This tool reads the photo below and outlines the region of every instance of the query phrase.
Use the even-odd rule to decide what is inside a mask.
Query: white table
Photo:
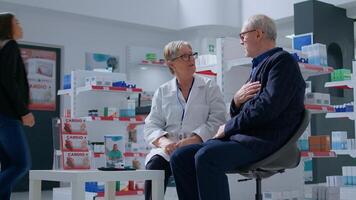
[[[41,200],[41,180],[50,181],[71,182],[72,192],[72,200],[85,200],[85,182],[97,181],[101,182],[105,182],[105,200],[115,200],[115,185],[116,181],[141,180],[152,180],[152,199],[159,200],[164,200],[164,171],[160,170],[145,170],[123,171],[110,171],[88,170],[31,170],[29,177],[29,200]]]

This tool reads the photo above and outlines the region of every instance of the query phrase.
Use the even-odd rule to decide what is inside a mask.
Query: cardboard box
[[[319,136],[309,136],[309,150],[313,152],[317,152],[319,151],[326,152],[330,151],[330,136],[326,135],[323,135]]]
[[[87,135],[86,134],[82,135],[76,134],[62,134],[62,151],[87,151],[89,150],[88,147]]]
[[[86,125],[84,120],[76,119],[63,119],[62,122],[62,133],[67,134],[87,134],[87,132]]]
[[[89,152],[63,152],[63,168],[66,169],[90,169],[90,157]]]
[[[124,168],[125,164],[124,159],[125,146],[123,136],[117,135],[105,135],[104,138],[105,147],[106,163],[106,167]]]

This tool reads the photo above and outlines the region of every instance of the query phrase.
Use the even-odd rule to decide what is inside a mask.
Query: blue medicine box
[[[71,87],[71,75],[70,74],[66,74],[65,76],[64,74],[63,85],[63,89],[70,89]]]

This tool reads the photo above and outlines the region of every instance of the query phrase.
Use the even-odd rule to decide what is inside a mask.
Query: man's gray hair
[[[273,20],[269,17],[265,15],[261,15],[255,15],[250,17],[245,24],[245,27],[247,27],[252,30],[255,29],[259,29],[263,31],[268,39],[275,41],[277,37],[276,26]]]

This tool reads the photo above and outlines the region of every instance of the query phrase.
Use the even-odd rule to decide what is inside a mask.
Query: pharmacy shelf
[[[302,157],[317,158],[325,158],[336,157],[336,153],[334,151],[322,152],[316,152],[306,151],[302,151],[301,154]]]
[[[197,71],[196,74],[204,75],[211,76],[215,76],[216,78],[217,74],[217,73],[212,72],[214,71],[209,70],[206,70],[202,71]]]
[[[344,187],[340,187],[340,199],[343,200],[354,200],[356,195],[356,186],[342,186]]]
[[[225,62],[226,64],[226,71],[232,70],[230,69],[233,67],[251,67],[252,65],[252,59],[250,58],[239,58],[237,59],[229,60]]]
[[[298,63],[300,68],[301,72],[302,73],[304,78],[307,78],[311,76],[316,76],[325,74],[329,74],[333,72],[335,70],[331,67],[325,66],[314,65],[312,64],[302,63]]]
[[[315,76],[332,73],[335,70],[331,67],[327,66],[322,66],[305,63],[298,63],[302,74],[303,74],[304,77]],[[252,59],[250,58],[241,58],[237,59],[231,60],[226,61],[226,70],[228,71],[233,67],[250,67],[252,64]]]
[[[72,91],[71,89],[65,89],[61,90],[58,90],[57,95],[70,95]]]
[[[351,120],[354,120],[355,118],[355,113],[353,112],[336,112],[332,113],[327,113],[325,117],[328,118],[347,118]]]
[[[130,199],[135,200],[139,197],[142,196],[143,198],[143,192],[145,191],[141,190],[129,190],[125,191],[118,191],[116,192],[116,196],[120,196],[120,200],[123,198],[128,200]],[[98,191],[96,199],[97,198],[104,197],[104,192],[99,192]],[[131,196],[132,198],[129,197]]]
[[[196,66],[196,70],[197,72],[206,71],[210,70],[211,71],[215,73],[217,73],[217,65],[215,64],[213,65],[200,66]]]
[[[82,92],[93,91],[104,92],[127,93],[141,93],[142,91],[142,89],[140,88],[128,88],[122,87],[104,86],[93,86],[88,85],[90,86],[78,87],[76,91],[77,95]]]
[[[97,116],[88,116],[79,118],[89,122],[92,121],[112,121],[127,122],[133,124],[140,124],[144,123],[144,120],[142,116],[137,116],[133,118],[127,117],[115,117]]]
[[[139,152],[125,152],[124,155],[126,157],[146,157],[147,153]]]
[[[348,155],[353,158],[356,158],[356,150],[332,150],[338,155]]]
[[[334,107],[329,105],[325,105],[311,104],[305,104],[305,109],[309,110],[312,114],[322,113],[333,112],[334,112]]]
[[[138,65],[150,66],[161,67],[167,67],[167,65],[163,63],[158,62],[144,61],[140,61],[142,62],[138,63]]]
[[[346,89],[352,89],[354,84],[352,80],[344,80],[346,81],[341,81],[327,82],[325,83],[325,87],[327,88],[331,88]]]

